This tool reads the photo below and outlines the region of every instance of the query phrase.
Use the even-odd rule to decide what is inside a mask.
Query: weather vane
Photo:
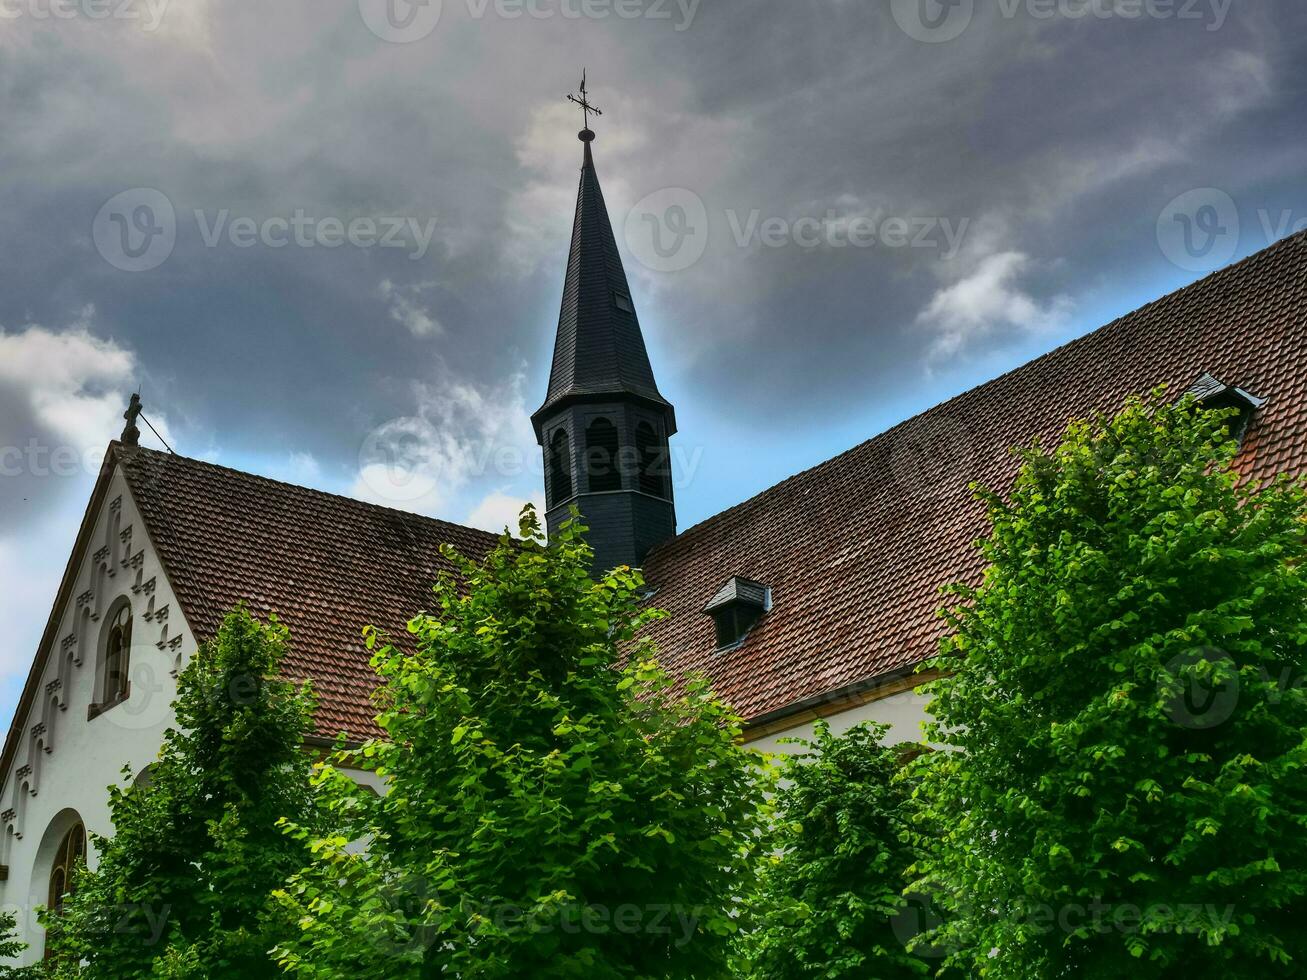
[[[567,99],[581,107],[583,112],[584,126],[584,131],[589,131],[588,117],[591,112],[598,116],[603,114],[601,110],[588,102],[587,95],[586,73],[583,68],[583,75],[580,87],[580,97],[568,93]]]

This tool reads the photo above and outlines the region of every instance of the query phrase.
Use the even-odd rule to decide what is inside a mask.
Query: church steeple
[[[546,519],[551,532],[568,517],[573,503],[580,508],[596,553],[597,572],[624,564],[638,566],[652,546],[676,534],[668,438],[676,431],[674,409],[658,391],[590,151],[596,135],[587,127],[579,133],[584,149],[572,238],[550,378],[544,403],[532,417],[538,441],[544,450],[546,467]],[[578,102],[587,114],[598,111],[585,100],[584,82]]]

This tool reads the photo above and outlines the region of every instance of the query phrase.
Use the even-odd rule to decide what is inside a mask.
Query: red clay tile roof
[[[1038,437],[1054,439],[1069,418],[1118,407],[1126,396],[1166,383],[1181,393],[1205,372],[1267,400],[1250,425],[1238,466],[1253,477],[1307,469],[1307,234],[1294,237],[922,414],[679,535],[651,553],[645,567],[657,604],[673,614],[651,628],[668,668],[704,670],[746,719],[760,722],[814,698],[910,670],[933,652],[941,630],[939,586],[959,578],[975,580],[980,570],[973,541],[982,530],[982,513],[966,487],[971,480],[1004,488],[1016,470],[1008,447]],[[446,564],[437,551],[447,541],[469,555],[483,554],[496,540],[484,532],[280,483],[183,457],[114,446],[188,622],[201,641],[213,636],[226,610],[241,600],[259,617],[275,610],[292,632],[289,673],[313,678],[320,699],[319,734],[372,735],[374,677],[359,635],[364,624],[375,624],[401,639],[406,621],[429,604],[431,584]],[[773,606],[739,646],[719,655],[705,604],[737,574],[769,585]],[[17,741],[12,729],[2,761],[6,770]],[[39,657],[27,688],[40,678]]]
[[[431,589],[439,572],[452,568],[439,554],[440,545],[450,542],[465,554],[477,557],[493,547],[497,537],[481,531],[274,481],[184,457],[114,445],[113,453],[121,464],[178,601],[199,642],[213,637],[227,610],[242,600],[259,619],[273,611],[292,633],[286,674],[298,678],[311,678],[318,698],[317,731],[330,738],[343,730],[356,737],[375,734],[370,696],[376,685],[360,630],[374,624],[402,642],[407,621],[420,610],[432,608]]]
[[[1251,422],[1237,467],[1252,477],[1307,469],[1307,237],[1301,234],[1168,296],[980,387],[967,392],[682,533],[652,552],[644,565],[656,604],[672,614],[651,628],[667,668],[704,670],[743,716],[755,723],[811,699],[912,668],[934,652],[941,631],[939,586],[958,579],[977,581],[981,568],[972,542],[982,533],[983,512],[966,489],[971,480],[999,489],[1009,486],[1016,468],[1008,447],[1039,437],[1053,440],[1070,418],[1119,407],[1127,396],[1166,383],[1178,396],[1206,372],[1268,401]],[[701,613],[706,602],[735,574],[763,582],[772,589],[773,606],[739,647],[717,655],[712,621]]]

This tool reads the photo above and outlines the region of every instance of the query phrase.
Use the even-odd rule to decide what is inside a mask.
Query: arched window
[[[128,691],[132,626],[132,616],[130,606],[123,602],[111,620],[104,650],[101,705],[114,704],[126,698]]]
[[[153,763],[147,765],[133,778],[132,788],[148,788],[153,782],[154,778],[155,764]]]
[[[640,422],[636,429],[636,446],[639,463],[639,489],[645,493],[666,498],[669,473],[668,455],[665,446],[658,437],[654,427],[647,422]]]
[[[571,472],[571,460],[570,441],[566,430],[560,428],[554,435],[550,444],[549,457],[549,475],[551,498],[551,504],[556,504],[571,498],[573,491]]]
[[[77,822],[64,834],[55,853],[49,878],[47,907],[54,916],[61,915],[69,898],[76,889],[75,871],[77,864],[86,855],[86,833],[83,823]],[[46,961],[53,958],[52,944],[47,941],[45,955]]]
[[[589,479],[588,488],[590,492],[616,491],[622,489],[622,479],[618,461],[619,439],[616,427],[607,418],[599,418],[591,422],[586,431],[586,466]]]

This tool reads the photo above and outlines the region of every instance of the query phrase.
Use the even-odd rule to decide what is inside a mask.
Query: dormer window
[[[1211,410],[1234,409],[1238,414],[1231,419],[1229,425],[1231,435],[1240,445],[1254,413],[1264,405],[1267,401],[1240,388],[1226,384],[1209,373],[1204,373],[1187,391],[1203,408]]]
[[[702,612],[712,617],[715,625],[717,649],[721,650],[733,648],[742,642],[749,631],[770,607],[770,591],[765,584],[749,579],[737,576],[731,578],[707,604]]]
[[[613,291],[613,304],[618,310],[629,313],[634,313],[634,307],[630,296],[619,291]]]

